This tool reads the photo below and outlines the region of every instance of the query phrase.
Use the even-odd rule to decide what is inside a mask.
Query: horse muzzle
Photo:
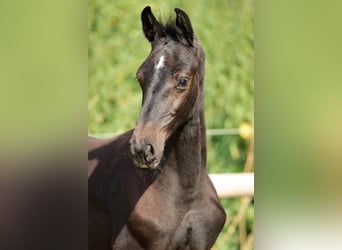
[[[145,169],[154,169],[158,168],[161,158],[160,153],[158,149],[153,143],[149,142],[145,139],[141,138],[139,138],[133,135],[133,136],[129,142],[130,146],[130,152],[134,163],[137,167]]]

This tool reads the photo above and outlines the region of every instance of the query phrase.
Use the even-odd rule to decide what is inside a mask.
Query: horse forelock
[[[175,19],[170,17],[165,21],[164,21],[160,18],[159,17],[158,21],[160,25],[159,28],[160,28],[162,32],[161,31],[162,36],[159,37],[161,38],[165,38],[170,39],[174,41],[178,42],[186,46],[191,47],[195,47],[195,50],[197,47],[201,47],[198,42],[198,40],[194,32],[193,36],[194,34],[194,41],[193,39],[194,44],[190,46],[189,45],[185,38],[184,34],[179,33],[179,29],[177,28],[176,21]]]

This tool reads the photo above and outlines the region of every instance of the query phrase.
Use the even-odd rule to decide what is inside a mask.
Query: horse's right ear
[[[146,6],[143,10],[141,14],[141,18],[143,30],[144,33],[146,38],[151,42],[152,42],[159,36],[160,38],[163,34],[162,26],[161,25],[156,19],[151,10],[151,8],[150,6]]]

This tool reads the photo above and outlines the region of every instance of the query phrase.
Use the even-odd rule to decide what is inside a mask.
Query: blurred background
[[[149,2],[120,0],[115,1],[103,0],[90,0],[88,6],[88,133],[100,137],[108,137],[134,128],[141,106],[141,90],[135,78],[136,71],[150,51],[150,45],[143,35],[141,26],[140,15],[142,10],[146,5],[150,5],[154,14],[162,20],[167,20],[170,16],[175,17],[174,8],[178,7],[184,10],[189,16],[194,30],[206,52],[206,74],[205,85],[206,97],[205,101],[206,123],[208,131],[208,169],[210,173],[249,172],[254,170],[253,152],[254,84],[254,16],[253,1],[249,0],[210,1],[192,0],[164,1],[158,0]],[[227,214],[227,222],[215,245],[214,249],[253,249],[254,200],[250,198],[223,198],[222,202]]]

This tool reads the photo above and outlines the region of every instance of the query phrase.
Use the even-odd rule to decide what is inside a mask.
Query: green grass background
[[[206,1],[201,0],[173,1],[129,1],[89,0],[88,6],[88,133],[93,134],[111,133],[118,134],[134,127],[140,110],[141,100],[141,91],[139,85],[135,79],[136,70],[147,56],[151,47],[141,31],[140,13],[146,5],[150,5],[155,15],[165,20],[170,16],[175,16],[174,8],[178,7],[184,10],[189,16],[195,32],[206,52],[206,73],[205,86],[206,92],[205,107],[207,128],[237,128],[246,123],[252,125],[254,112],[254,11],[253,0],[232,0],[224,1],[220,0]],[[225,135],[223,136],[208,136],[208,164],[209,172],[242,172],[250,141],[242,138],[238,135]],[[228,217],[233,217],[238,211],[240,204],[240,199],[222,199]],[[231,238],[223,243],[218,241],[219,249],[239,249],[238,231]],[[252,231],[254,216],[254,206],[250,204],[247,214],[247,231]]]

